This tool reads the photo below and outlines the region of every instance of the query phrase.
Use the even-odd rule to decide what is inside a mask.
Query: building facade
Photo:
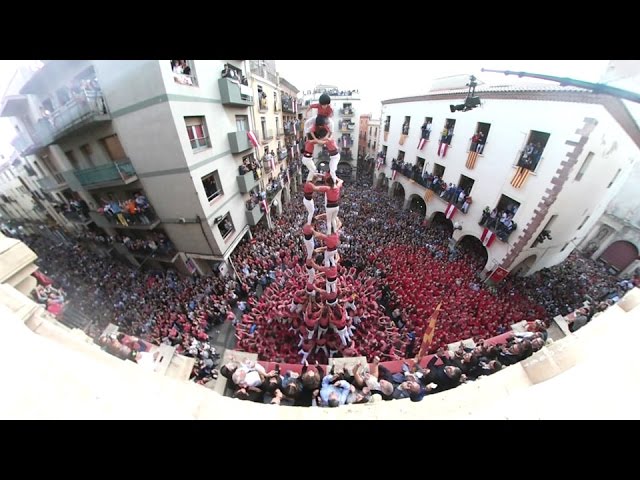
[[[582,89],[542,85],[529,88],[489,87],[476,90],[482,101],[481,108],[451,113],[466,96],[466,90],[443,90],[423,96],[383,101],[382,113],[383,128],[379,140],[380,148],[374,183],[377,187],[388,186],[391,195],[403,200],[405,207],[425,212],[425,220],[450,225],[453,241],[480,242],[487,255],[486,269],[490,271],[499,266],[511,272],[525,274],[563,261],[589,231],[630,173],[639,157],[640,131],[624,104],[617,98],[593,94]],[[399,169],[392,169],[393,160],[402,160],[406,165]]]
[[[268,217],[255,199],[259,191],[266,191],[268,203],[278,205],[282,188],[276,188],[279,171],[287,166],[281,161],[266,169],[256,161],[263,157],[264,148],[277,150],[275,113],[261,133],[253,110],[260,97],[259,84],[250,74],[250,61],[198,60],[150,60],[141,61],[50,61],[24,81],[18,93],[3,100],[1,115],[8,116],[19,129],[20,154],[32,160],[47,176],[39,182],[42,188],[62,202],[74,201],[86,206],[90,232],[119,239],[112,247],[134,265],[172,266],[186,273],[207,273],[224,265],[232,251],[253,225]],[[274,101],[271,97],[270,106],[274,112]]]

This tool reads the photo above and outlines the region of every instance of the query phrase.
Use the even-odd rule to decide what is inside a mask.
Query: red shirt
[[[319,103],[312,103],[309,108],[316,108],[318,112],[317,114],[320,115],[328,117],[333,115],[333,110],[330,104],[328,105],[323,105]]]
[[[340,200],[340,192],[341,188],[337,187],[332,187],[334,188],[330,188],[326,193],[326,196],[327,202],[336,203]]]
[[[314,191],[314,184],[310,182],[306,182],[303,187],[303,192],[308,194],[311,193],[311,195]]]
[[[325,238],[324,241],[325,245],[326,245],[328,250],[333,250],[338,247],[340,243],[339,239],[339,235],[337,233],[333,233]]]

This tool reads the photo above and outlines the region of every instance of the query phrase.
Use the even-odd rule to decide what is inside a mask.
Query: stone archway
[[[516,265],[515,267],[510,270],[510,275],[514,276],[525,276],[529,272],[531,268],[537,260],[537,255],[534,254],[527,257]]]
[[[456,246],[459,250],[467,252],[481,260],[481,265],[482,269],[484,269],[488,260],[488,253],[487,248],[483,245],[481,240],[476,237],[472,235],[465,235],[459,239]]]
[[[444,212],[434,212],[431,216],[429,223],[429,228],[435,228],[442,229],[447,232],[449,237],[453,236],[454,229],[453,222],[449,219],[447,219]]]
[[[638,248],[631,242],[623,240],[619,240],[610,244],[598,258],[620,272],[626,269],[634,260],[638,259]]]
[[[408,200],[409,204],[408,207],[410,211],[418,213],[423,217],[426,213],[426,204],[424,200],[421,196],[416,194],[411,194]]]
[[[402,184],[398,182],[393,182],[389,191],[390,196],[395,200],[401,203],[401,204],[404,203],[405,193],[405,192],[404,188]]]

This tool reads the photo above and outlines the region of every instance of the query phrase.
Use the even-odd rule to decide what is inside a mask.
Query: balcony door
[[[104,148],[111,161],[115,162],[126,158],[126,154],[121,144],[117,135],[111,135],[100,140],[100,142]]]
[[[236,119],[236,128],[238,132],[243,131],[249,131],[249,121],[248,116],[246,116],[242,115],[242,116],[239,115],[235,117]]]

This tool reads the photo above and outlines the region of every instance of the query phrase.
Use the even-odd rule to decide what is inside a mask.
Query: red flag
[[[455,205],[450,203],[445,211],[445,216],[447,219],[451,219],[455,214],[457,210],[455,206]]]
[[[494,232],[485,227],[481,236],[481,240],[483,245],[486,247],[490,247],[493,242],[494,241],[496,236]]]
[[[497,267],[491,274],[489,277],[489,279],[497,283],[504,279],[509,273],[509,271],[501,267]]]
[[[259,146],[259,143],[253,131],[247,131],[247,135],[251,144],[252,144],[254,148]]]
[[[422,343],[419,350],[417,357],[418,362],[424,355],[428,347],[432,343],[435,331],[436,322],[440,312],[442,302],[440,302],[428,320],[428,324],[425,330],[423,337]]]

